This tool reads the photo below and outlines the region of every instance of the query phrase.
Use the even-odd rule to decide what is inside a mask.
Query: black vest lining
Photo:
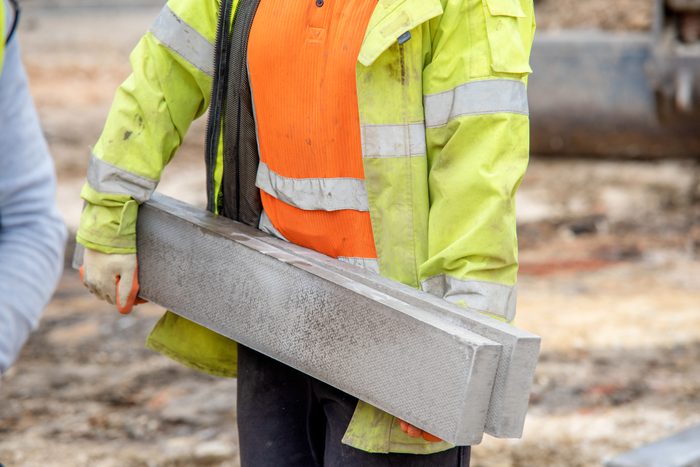
[[[207,153],[209,187],[208,191],[210,210],[216,204],[220,213],[226,217],[257,228],[262,210],[259,191],[255,184],[259,159],[253,103],[248,73],[247,62],[248,41],[254,17],[260,0],[241,0],[236,10],[231,34],[217,34],[217,41],[226,41],[227,45],[217,46],[228,57],[217,57],[217,65],[224,65],[221,70],[217,67],[216,76],[226,77],[219,84],[225,88],[215,95],[220,99],[216,104],[213,100],[210,112],[217,109],[224,114],[219,116],[220,124],[208,142],[209,146]],[[220,131],[223,131],[223,176],[219,199],[213,200],[214,182],[213,174],[216,164],[216,149],[218,144]],[[232,0],[222,0],[222,11],[225,15],[223,4]]]

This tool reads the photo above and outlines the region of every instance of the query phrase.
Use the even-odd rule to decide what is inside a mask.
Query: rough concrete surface
[[[502,345],[468,324],[458,325],[443,313],[406,299],[313,260],[312,254],[297,254],[263,241],[258,230],[217,217],[170,198],[157,196],[140,209],[138,226],[139,274],[142,297],[369,403],[454,444],[478,444],[482,439],[494,389],[494,379],[505,351]],[[527,383],[532,381],[536,352],[530,352],[529,365],[524,365]],[[504,324],[492,319],[491,328],[506,333]],[[413,299],[420,300],[420,292],[407,288]],[[512,418],[522,419],[523,411],[513,410]],[[477,312],[464,310],[464,314],[480,317]],[[372,273],[359,270],[371,280]],[[517,336],[536,340],[535,336]]]
[[[642,444],[668,436],[700,422],[700,217],[697,166],[691,162],[662,161],[654,163],[589,160],[534,159],[519,196],[521,260],[517,325],[543,336],[543,346],[523,440],[513,442],[488,438],[472,452],[474,467],[592,466]],[[144,337],[163,311],[152,305],[142,305],[133,315],[124,317],[88,295],[73,272],[67,271],[54,298],[16,367],[4,378],[0,392],[0,461],[7,466],[238,466],[235,421],[235,381],[208,377],[182,367],[143,348]],[[37,9],[38,0],[26,3],[21,35],[33,91],[55,159],[60,179],[58,198],[70,226],[75,229],[81,205],[78,195],[90,145],[96,141],[115,88],[128,74],[127,54],[159,8],[117,9]],[[203,203],[201,149],[203,124],[194,125],[180,154],[164,176],[163,191],[189,202]],[[618,2],[591,0],[583,4],[604,4],[615,9]],[[562,0],[545,0],[551,3],[580,8]]]

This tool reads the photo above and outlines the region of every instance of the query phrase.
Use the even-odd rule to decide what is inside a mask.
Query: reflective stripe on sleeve
[[[342,262],[363,268],[374,273],[379,274],[379,265],[377,259],[369,258],[347,257],[338,257],[337,259]]]
[[[422,122],[403,125],[363,125],[361,129],[363,158],[386,158],[401,157],[424,156],[426,153],[426,146],[425,127]]]
[[[197,31],[180,18],[166,5],[163,8],[151,26],[150,31],[161,43],[175,52],[196,68],[210,76],[214,75],[214,45],[205,38]]]
[[[445,299],[453,303],[466,306],[472,309],[501,317],[508,321],[512,321],[515,315],[517,296],[517,288],[497,283],[469,280],[461,280],[444,274],[432,277],[422,282],[421,289],[431,294]]]
[[[319,210],[330,211],[345,210],[368,211],[368,200],[364,180],[355,178],[294,178],[284,177],[272,171],[265,163],[261,162],[258,167],[256,186],[279,200],[294,207],[305,210]]]
[[[95,155],[91,155],[88,168],[87,177],[88,184],[95,190],[101,193],[121,194],[130,196],[140,203],[147,201],[151,196],[159,181],[137,175],[98,159]]]
[[[466,83],[446,92],[424,96],[424,109],[427,128],[445,125],[454,118],[471,115],[483,115],[499,113],[509,113],[529,115],[529,110],[526,85],[522,82],[517,80],[501,79],[493,79]]]

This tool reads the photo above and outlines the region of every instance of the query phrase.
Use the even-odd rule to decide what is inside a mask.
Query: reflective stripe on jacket
[[[492,315],[511,321],[515,313],[517,262],[514,197],[528,163],[529,125],[526,85],[530,70],[528,59],[534,31],[532,0],[379,0],[367,29],[357,64],[357,87],[367,199],[378,258],[378,269],[383,275]],[[163,168],[179,146],[192,120],[209,107],[218,1],[171,0],[131,55],[133,73],[119,89],[102,135],[94,149],[82,196],[87,202],[77,240],[87,247],[106,252],[135,252],[136,207],[153,193]],[[148,345],[190,366],[223,376],[235,376],[236,364],[231,341],[168,312],[150,335]],[[425,453],[447,449],[446,443],[429,444],[404,435],[393,417],[360,402],[343,442],[367,451]],[[224,172],[220,147],[211,180],[216,201]]]

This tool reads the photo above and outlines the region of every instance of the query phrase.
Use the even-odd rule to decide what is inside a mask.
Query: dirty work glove
[[[404,421],[399,419],[399,422],[402,430],[409,436],[415,438],[421,437],[425,440],[431,442],[439,442],[443,441],[443,440],[410,424]]]
[[[129,314],[135,304],[143,303],[144,301],[136,298],[139,289],[137,259],[136,254],[107,254],[86,248],[84,254],[83,265],[80,269],[81,279],[90,292],[111,304],[116,304],[120,313]]]

